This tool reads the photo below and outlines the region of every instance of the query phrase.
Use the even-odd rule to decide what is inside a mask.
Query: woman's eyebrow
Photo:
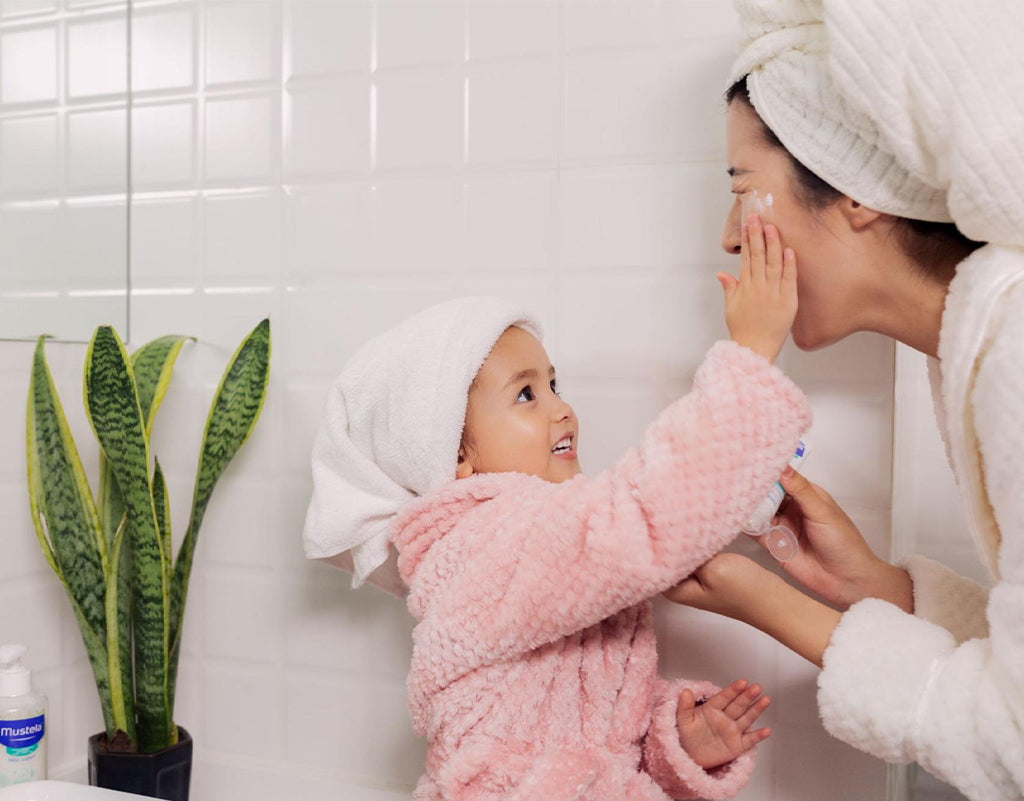
[[[509,386],[527,378],[536,378],[537,374],[536,370],[531,368],[529,369],[523,370],[515,375],[506,383],[502,389],[508,388]],[[549,369],[549,376],[555,376],[555,369],[553,365]]]

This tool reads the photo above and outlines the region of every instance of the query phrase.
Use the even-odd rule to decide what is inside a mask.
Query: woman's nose
[[[724,251],[731,255],[739,255],[741,248],[741,222],[740,218],[741,214],[739,197],[737,196],[728,214],[723,228],[721,244]]]

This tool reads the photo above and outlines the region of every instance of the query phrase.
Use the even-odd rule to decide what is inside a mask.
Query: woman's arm
[[[839,612],[811,598],[771,573],[775,585],[754,608],[749,623],[767,634],[817,666],[821,667],[824,653],[841,616]]]
[[[731,617],[759,629],[821,668],[823,654],[840,617],[839,612],[811,598],[746,557],[736,554],[718,554],[690,577],[663,594],[672,601]]]

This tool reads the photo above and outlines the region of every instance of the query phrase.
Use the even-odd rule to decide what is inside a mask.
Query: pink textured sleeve
[[[676,717],[679,693],[688,687],[698,701],[707,699],[720,689],[710,683],[682,680],[668,681],[660,679],[655,692],[654,707],[651,725],[643,741],[642,767],[673,799],[708,799],[712,801],[732,798],[746,785],[752,773],[755,762],[753,749],[726,764],[707,771],[693,761],[679,743]]]
[[[430,638],[446,654],[462,654],[473,667],[527,651],[589,626],[662,591],[683,579],[735,537],[745,517],[780,475],[811,419],[808,404],[799,389],[777,368],[752,351],[730,342],[714,344],[695,376],[693,391],[667,408],[647,430],[639,446],[628,451],[613,467],[593,478],[581,475],[561,484],[527,480],[525,492],[508,491],[478,506],[463,522],[474,529],[472,544],[450,558],[460,566],[437,598],[433,598],[427,624],[416,636]],[[467,665],[451,665],[458,672]]]

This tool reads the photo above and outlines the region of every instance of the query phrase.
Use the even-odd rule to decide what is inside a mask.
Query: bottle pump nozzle
[[[31,693],[31,673],[21,661],[27,652],[27,648],[19,643],[0,646],[0,697],[15,697]]]

